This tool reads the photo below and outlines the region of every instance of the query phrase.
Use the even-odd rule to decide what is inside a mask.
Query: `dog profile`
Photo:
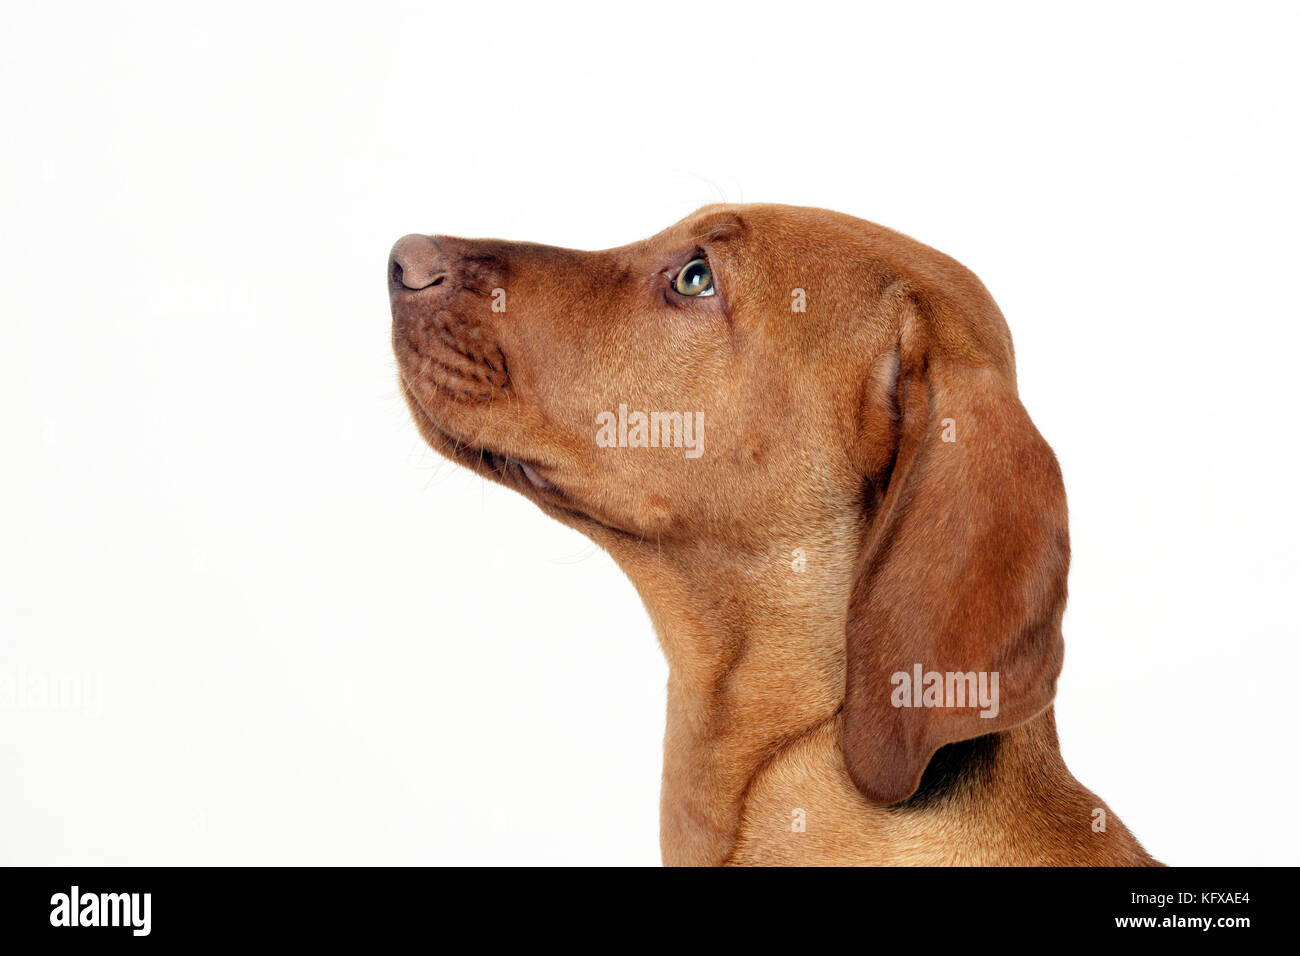
[[[650,613],[670,668],[661,811],[661,849],[668,864],[1155,865],[1107,805],[1076,781],[1061,760],[1052,706],[1061,666],[1069,548],[1065,493],[1059,466],[1018,399],[1011,334],[982,282],[954,260],[895,231],[831,211],[776,205],[707,206],[654,237],[610,250],[585,252],[525,243],[415,235],[398,240],[389,259],[392,334],[403,394],[422,436],[441,454],[516,491],[606,549],[630,578]]]

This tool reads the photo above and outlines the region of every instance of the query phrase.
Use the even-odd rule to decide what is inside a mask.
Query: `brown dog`
[[[845,215],[817,209],[759,205],[706,207],[652,239],[597,253],[491,240],[407,236],[393,250],[388,273],[401,386],[423,437],[446,456],[514,489],[607,549],[634,582],[651,615],[670,666],[661,817],[663,859],[670,864],[1153,864],[1123,824],[1068,772],[1059,754],[1052,703],[1063,654],[1061,631],[1069,553],[1065,496],[1058,464],[1017,398],[1012,343],[1002,315],[981,282],[957,262],[905,236]]]

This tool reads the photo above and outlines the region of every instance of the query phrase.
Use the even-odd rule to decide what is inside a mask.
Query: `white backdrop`
[[[1295,603],[1298,194],[1296,7],[1278,4],[904,5],[328,4],[254,3],[184,9],[172,4],[5,4],[0,15],[0,455],[0,863],[655,863],[665,667],[635,592],[605,555],[510,492],[462,472],[423,447],[397,393],[383,268],[393,239],[413,231],[501,237],[596,249],[645,237],[709,200],[776,201],[836,208],[907,232],[973,267],[1000,301],[1017,343],[1022,399],[1061,459],[1071,504],[1074,554],[1058,717],[1066,761],[1169,864],[1298,863],[1295,677],[1300,669]]]

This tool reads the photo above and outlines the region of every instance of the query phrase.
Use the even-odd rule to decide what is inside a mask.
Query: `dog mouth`
[[[403,377],[399,383],[421,434],[435,450],[467,469],[522,494],[554,517],[590,534],[600,532],[611,533],[620,538],[640,540],[641,535],[623,523],[583,505],[580,500],[551,481],[544,472],[544,465],[466,442],[440,427],[418,399]]]
[[[536,468],[525,461],[485,450],[481,450],[480,454],[487,468],[499,475],[507,474],[513,477],[521,477],[538,492],[558,496],[562,495],[558,488],[539,473]]]
[[[439,426],[417,397],[409,384],[402,377],[401,388],[424,436],[436,449],[457,463],[473,471],[495,479],[500,483],[519,491],[531,491],[555,503],[566,503],[572,506],[567,495],[542,473],[544,465],[467,442]]]

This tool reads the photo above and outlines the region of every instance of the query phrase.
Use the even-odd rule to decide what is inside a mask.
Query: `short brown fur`
[[[1012,341],[1001,313],[977,277],[945,255],[884,227],[825,210],[756,204],[707,207],[649,240],[595,253],[500,241],[411,236],[398,242],[390,262],[393,336],[405,396],[423,437],[448,457],[509,486],[607,549],[634,582],[651,616],[670,667],[661,813],[662,858],[669,864],[902,864],[1149,865],[1155,862],[1103,803],[1074,779],[1061,761],[1051,706],[1064,652],[1060,629],[1069,556],[1065,495],[1056,460],[1017,399]],[[1000,712],[989,720],[972,708],[900,708],[892,704],[890,676],[917,663],[936,671],[999,673]],[[679,448],[607,448],[596,443],[596,415],[622,405],[634,410],[701,411],[705,422],[703,454],[691,459]],[[672,291],[671,279],[700,253],[710,262],[718,293],[690,298]],[[791,309],[801,289],[807,310]]]

